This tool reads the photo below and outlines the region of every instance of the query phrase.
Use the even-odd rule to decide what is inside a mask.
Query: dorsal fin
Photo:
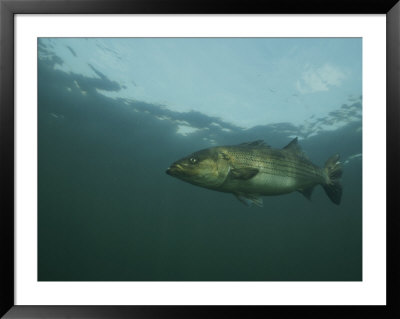
[[[261,146],[269,148],[271,147],[262,140],[257,140],[255,141],[249,142],[245,142],[238,145],[247,146]]]
[[[287,145],[282,149],[298,154],[296,155],[300,156],[304,157],[302,158],[308,159],[307,155],[303,152],[301,148],[298,144],[298,138],[296,137]]]
[[[298,139],[297,137],[295,138],[287,145],[283,148],[283,149],[295,152],[302,152],[302,151],[299,145],[298,144]]]

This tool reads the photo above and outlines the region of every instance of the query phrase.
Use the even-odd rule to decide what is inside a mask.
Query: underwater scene
[[[38,281],[362,281],[362,38],[38,38]]]

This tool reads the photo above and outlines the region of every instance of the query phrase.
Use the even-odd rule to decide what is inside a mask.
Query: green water
[[[263,139],[274,147],[283,147],[291,140],[285,132],[294,128],[289,125],[260,126],[244,131],[230,124],[230,132],[222,131],[212,125],[208,131],[200,131],[187,136],[176,134],[177,124],[171,121],[160,120],[156,116],[164,115],[204,126],[221,119],[210,118],[199,113],[176,113],[140,101],[127,104],[100,94],[94,89],[100,87],[112,89],[113,82],[104,78],[96,82],[77,74],[68,74],[53,68],[54,61],[39,61],[38,138],[38,280],[44,281],[362,281],[362,160],[353,160],[344,167],[343,184],[344,191],[340,207],[332,204],[320,186],[316,188],[310,202],[299,193],[264,198],[264,207],[246,207],[231,195],[212,191],[184,183],[165,174],[166,168],[174,161],[194,151],[211,146],[204,137],[211,136],[221,145]],[[343,158],[361,152],[361,133],[356,130],[360,123],[355,123],[331,132],[325,132],[298,142],[314,163],[322,167],[326,159],[338,151]],[[76,80],[85,91],[85,95],[73,84]]]

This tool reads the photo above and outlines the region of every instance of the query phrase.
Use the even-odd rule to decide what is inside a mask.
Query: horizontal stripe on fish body
[[[271,152],[263,152],[260,154],[249,154],[239,151],[228,151],[231,166],[235,168],[243,168],[247,167],[256,168],[263,172],[270,174],[281,176],[286,176],[296,178],[318,178],[319,181],[323,176],[321,169],[306,159],[288,154],[277,156],[278,152],[283,152],[285,151]]]

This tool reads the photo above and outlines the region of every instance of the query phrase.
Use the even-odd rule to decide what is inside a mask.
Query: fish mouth
[[[177,164],[175,164],[171,165],[166,171],[166,175],[167,174],[171,176],[175,176],[180,174],[181,172],[182,174],[182,169],[183,169],[181,165]]]

